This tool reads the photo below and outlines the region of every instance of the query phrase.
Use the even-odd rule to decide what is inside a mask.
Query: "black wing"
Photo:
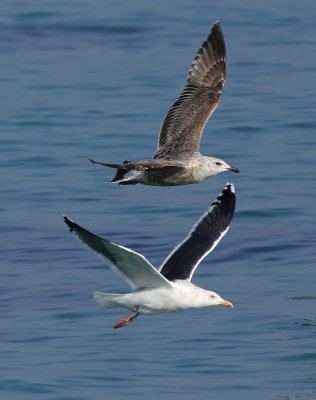
[[[231,221],[234,214],[236,197],[233,184],[228,183],[221,194],[197,223],[183,242],[178,245],[171,253],[163,263],[160,269],[160,273],[166,278],[171,281],[180,279],[185,280],[191,280],[193,274],[195,270],[204,257],[212,251],[227,232]]]

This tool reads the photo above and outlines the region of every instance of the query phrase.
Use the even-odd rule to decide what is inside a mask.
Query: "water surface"
[[[200,398],[243,399],[315,399],[316,360],[315,343],[315,148],[315,7],[313,1],[235,2],[183,1],[137,2],[93,0],[43,3],[18,1],[6,2],[0,18],[1,84],[1,237],[0,346],[0,398],[62,400],[177,398],[188,400]],[[194,283],[216,291],[235,304],[232,310],[220,307],[138,318],[133,325],[114,331],[112,327],[125,310],[102,311],[92,300],[93,290],[126,291],[129,287],[71,236],[62,220],[63,213],[96,233],[142,253],[157,267],[221,191],[228,180],[236,185],[237,209],[230,231],[213,253],[204,260],[194,276]],[[108,186],[113,171],[89,164],[88,157],[111,162],[150,157],[155,150],[158,131],[163,117],[182,89],[189,66],[212,24],[217,18],[221,23],[227,46],[227,80],[220,105],[206,127],[201,145],[203,154],[220,157],[241,169],[241,174],[222,174],[200,184],[174,188]]]

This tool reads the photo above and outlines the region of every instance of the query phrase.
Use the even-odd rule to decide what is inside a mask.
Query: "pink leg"
[[[135,318],[140,314],[138,312],[137,314],[138,307],[136,306],[132,308],[130,313],[125,317],[121,318],[113,327],[114,329],[119,328],[129,324],[133,322]],[[133,317],[132,314],[135,312],[136,313]]]

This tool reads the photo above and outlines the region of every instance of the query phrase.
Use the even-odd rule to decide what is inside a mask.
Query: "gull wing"
[[[64,220],[70,229],[71,232],[75,234],[78,239],[91,249],[98,253],[101,258],[106,259],[112,270],[118,274],[134,288],[137,289],[152,289],[164,286],[170,287],[171,283],[159,273],[159,271],[152,266],[143,255],[125,247],[118,245],[100,237],[86,230],[64,215]]]
[[[160,268],[160,273],[171,282],[178,279],[191,280],[193,274],[195,270],[204,257],[212,251],[227,232],[234,213],[236,197],[233,184],[227,183],[221,194],[208,210],[195,225],[183,242],[178,245],[165,260]]]
[[[155,158],[159,158],[162,154],[167,154],[170,146],[173,153],[177,150],[188,151],[198,151],[201,137],[204,127],[209,118],[218,105],[222,92],[222,88],[224,84],[226,75],[226,53],[225,44],[221,28],[218,21],[213,24],[210,34],[199,50],[193,62],[188,74],[186,86],[176,101],[172,106],[163,121],[159,135],[158,148]]]
[[[138,171],[152,171],[158,169],[166,168],[170,168],[174,171],[179,171],[184,169],[182,162],[171,160],[142,160],[133,162],[126,160],[119,164],[107,163],[99,162],[89,158],[89,161],[93,163],[112,168],[114,168],[125,171],[135,170]]]

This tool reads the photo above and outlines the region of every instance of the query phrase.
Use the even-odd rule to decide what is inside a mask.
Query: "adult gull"
[[[140,183],[145,185],[168,186],[182,185],[198,183],[221,172],[230,171],[240,173],[239,169],[229,165],[221,159],[201,155],[199,151],[201,136],[205,125],[213,112],[218,106],[226,76],[226,52],[224,39],[219,22],[214,22],[209,35],[197,53],[189,71],[186,85],[178,98],[168,112],[164,119],[160,130],[157,150],[152,159],[132,162],[127,160],[119,164],[103,163],[90,159],[91,162],[118,169],[111,182],[123,185],[128,185]]]
[[[131,323],[140,314],[149,315],[177,311],[185,309],[221,305],[233,307],[232,303],[224,299],[213,291],[205,290],[190,282],[195,270],[204,257],[211,252],[227,232],[235,210],[235,193],[233,184],[228,183],[216,200],[194,226],[188,235],[169,255],[158,270],[142,255],[132,250],[102,238],[86,230],[65,216],[65,222],[73,233],[86,245],[107,261],[110,267],[131,285],[135,291],[127,294],[118,294],[94,292],[94,300],[98,302],[102,308],[122,307],[130,310],[129,314],[121,319],[113,327],[118,328]]]

